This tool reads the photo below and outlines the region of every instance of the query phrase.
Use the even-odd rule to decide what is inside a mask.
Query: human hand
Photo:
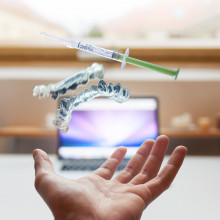
[[[120,172],[113,178],[114,173],[126,154],[126,148],[122,147],[117,148],[108,160],[98,169],[87,176],[76,180],[72,180],[61,177],[55,173],[51,162],[48,156],[44,151],[37,149],[33,151],[33,155],[35,162],[35,187],[50,208],[56,220],[77,219],[77,220],[86,219],[104,219],[119,220],[140,219],[143,211],[148,205],[164,191],[168,188],[174,179],[183,161],[187,151],[186,147],[180,146],[175,148],[167,163],[160,172],[159,172],[168,144],[168,138],[165,136],[159,136],[156,141],[148,140],[143,143],[137,151],[124,170]]]

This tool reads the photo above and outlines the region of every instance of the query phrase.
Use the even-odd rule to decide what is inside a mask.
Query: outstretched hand
[[[112,178],[119,165],[123,159],[126,153],[126,148],[122,147],[117,148],[108,160],[98,169],[87,176],[76,180],[65,179],[54,172],[53,166],[47,154],[43,151],[38,149],[34,150],[33,155],[35,162],[35,172],[36,176],[35,183],[35,187],[50,208],[56,220],[75,219],[79,220],[84,219],[98,219],[102,220],[110,219],[119,220],[140,219],[143,211],[148,205],[164,191],[168,188],[174,179],[183,161],[187,151],[185,147],[181,146],[175,148],[167,163],[160,172],[159,172],[168,144],[168,138],[165,136],[159,136],[156,141],[148,140],[143,143],[129,162],[124,170],[120,172],[113,178]]]

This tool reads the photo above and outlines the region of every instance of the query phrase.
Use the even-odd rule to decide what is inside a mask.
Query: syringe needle
[[[45,36],[58,41],[62,43],[69,48],[77,48],[78,43],[77,41],[73,41],[67,40],[63,38],[56,37],[48,34],[45,32],[44,32],[39,33],[43,36]]]
[[[58,41],[64,43],[66,46],[66,43],[70,42],[69,41],[65,39],[57,37],[50,35],[45,32],[41,32],[41,35],[44,36],[45,36]]]
[[[43,32],[39,33],[43,36],[49,37],[49,38],[60,41],[60,42],[65,41],[64,39],[50,35],[45,32]]]

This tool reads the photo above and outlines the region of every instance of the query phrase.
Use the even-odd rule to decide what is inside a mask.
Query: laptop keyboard
[[[73,159],[75,160],[71,160],[65,161],[61,169],[66,171],[67,170],[73,171],[74,170],[95,170],[99,168],[106,160],[107,159]],[[127,164],[129,160],[130,159],[124,159],[120,165],[119,166],[117,170],[123,170]]]

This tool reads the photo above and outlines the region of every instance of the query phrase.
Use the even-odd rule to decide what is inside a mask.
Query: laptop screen
[[[131,158],[135,153],[140,145],[147,139],[156,139],[159,133],[158,116],[158,102],[156,98],[152,97],[144,98],[130,98],[127,102],[119,104],[113,100],[106,98],[97,98],[86,103],[83,103],[72,112],[72,118],[70,122],[68,132],[65,134],[58,132],[59,140],[58,154],[61,159],[95,159],[108,158],[116,147],[123,146],[127,147],[127,151],[126,158]]]

